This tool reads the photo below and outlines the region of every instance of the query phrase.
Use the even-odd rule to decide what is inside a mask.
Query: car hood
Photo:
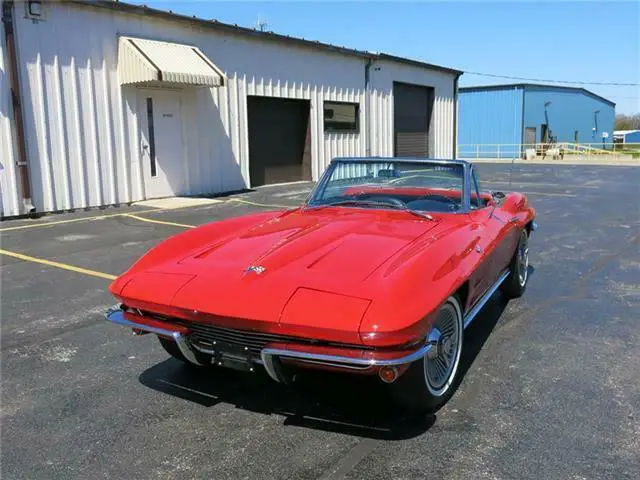
[[[341,283],[350,284],[364,281],[392,256],[432,228],[435,222],[420,219],[404,212],[387,212],[341,209],[337,212],[334,208],[331,212],[316,210],[299,211],[261,223],[241,233],[216,241],[178,260],[178,264],[192,272],[205,275],[224,272],[227,279],[240,278],[249,275],[262,278],[277,277],[282,281],[286,277],[295,278],[297,282],[317,285]]]
[[[122,292],[123,297],[138,295],[143,282],[150,284],[148,275],[157,276],[158,291],[164,299],[172,295],[171,306],[231,317],[277,322],[293,317],[293,310],[314,309],[321,311],[327,308],[355,311],[358,323],[370,299],[362,286],[392,257],[432,229],[438,222],[417,217],[403,211],[341,208],[297,210],[271,218],[222,238],[215,238],[188,252],[177,252],[173,257],[142,272],[125,286]],[[353,302],[343,305],[336,295],[348,299],[358,298],[363,301],[356,306]],[[144,288],[147,296],[154,297],[153,289]],[[148,302],[161,303],[153,298],[145,298]]]

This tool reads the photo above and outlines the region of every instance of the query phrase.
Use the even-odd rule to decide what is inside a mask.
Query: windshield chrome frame
[[[312,190],[305,201],[304,206],[312,209],[315,205],[309,204],[316,199],[319,193],[323,191],[337,165],[341,163],[350,163],[359,162],[363,163],[378,162],[411,163],[416,163],[448,165],[461,165],[463,169],[462,205],[460,210],[453,212],[447,212],[453,214],[464,214],[469,213],[470,209],[471,185],[472,181],[471,176],[471,164],[467,161],[455,159],[433,159],[421,157],[414,158],[410,157],[338,157],[331,160],[330,164],[325,170],[315,187]]]

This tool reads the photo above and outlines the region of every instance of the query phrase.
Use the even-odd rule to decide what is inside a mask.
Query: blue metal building
[[[600,145],[612,143],[615,118],[615,103],[583,88],[533,84],[510,84],[459,88],[459,99],[458,156],[466,157],[522,156],[523,144],[547,143],[551,141]]]

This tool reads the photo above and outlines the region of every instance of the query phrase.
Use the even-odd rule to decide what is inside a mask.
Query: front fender
[[[536,215],[534,208],[530,206],[528,199],[525,195],[521,193],[514,192],[508,194],[504,202],[501,207],[502,210],[513,219],[519,228],[524,228],[526,225],[534,220]]]
[[[377,292],[360,325],[360,335],[364,344],[378,347],[402,345],[424,339],[428,333],[441,305],[467,281],[489,252],[480,252],[475,248],[481,240],[479,227],[467,222],[436,233],[413,247],[416,252],[404,252],[390,262],[388,266],[379,274]]]

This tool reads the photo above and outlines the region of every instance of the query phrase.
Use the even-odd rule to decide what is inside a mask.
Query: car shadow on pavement
[[[376,439],[399,440],[416,437],[427,431],[435,421],[435,416],[420,418],[406,416],[393,405],[385,385],[373,377],[357,377],[352,375],[320,372],[307,372],[297,376],[292,386],[278,385],[261,371],[251,374],[226,369],[189,367],[174,359],[169,359],[144,371],[139,378],[140,382],[148,388],[208,407],[222,403],[234,405],[238,408],[268,415],[280,415],[284,417],[283,425],[302,427]]]
[[[464,346],[461,356],[459,381],[457,382],[456,389],[465,376],[498,323],[509,302],[508,298],[499,291],[493,295],[493,298],[487,303],[474,320],[464,331]]]
[[[234,405],[238,408],[268,415],[280,415],[284,417],[283,426],[296,426],[383,440],[401,440],[417,437],[426,432],[436,421],[436,414],[418,418],[407,415],[394,405],[386,385],[374,378],[343,374],[319,372],[310,372],[299,375],[292,386],[277,385],[261,370],[255,373],[244,373],[227,369],[190,367],[174,359],[169,359],[144,371],[139,378],[140,382],[148,388],[208,407],[222,403]],[[500,293],[496,293],[465,332],[465,341],[460,366],[460,380],[464,377],[500,319],[509,301]]]

